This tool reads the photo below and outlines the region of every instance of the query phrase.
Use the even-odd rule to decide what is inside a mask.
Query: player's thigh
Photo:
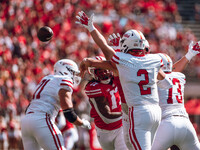
[[[114,140],[114,144],[115,150],[127,150],[127,147],[125,143],[123,132],[123,128],[121,126],[120,128],[116,130],[114,134],[116,135],[114,136],[116,136]]]
[[[185,135],[182,135],[183,132],[179,133],[181,134],[180,137],[185,137],[180,142],[178,146],[183,150],[187,150],[189,149],[196,150],[200,150],[200,144],[198,138],[196,134],[196,132],[193,126],[189,120],[187,119],[182,118],[183,122],[182,122],[185,128],[183,129],[186,131]]]
[[[41,147],[35,139],[35,138],[28,136],[22,136],[22,139],[24,150],[42,150],[42,148]]]
[[[156,122],[155,123],[152,127],[151,130],[151,144],[152,144],[155,138],[156,133],[158,128],[160,124],[160,121]]]
[[[130,142],[129,135],[129,130],[130,122],[128,120],[126,121],[123,120],[123,134],[125,143],[128,149],[133,149],[133,148]]]
[[[162,120],[157,130],[152,146],[152,150],[164,150],[168,148],[173,145],[174,133],[174,127],[171,123],[170,121],[166,120]]]
[[[22,118],[21,121],[21,127],[22,139],[24,150],[38,150],[42,149],[39,145],[34,136],[33,137],[33,132],[34,132],[33,128],[35,128],[34,124],[32,124],[32,120],[28,117],[26,116]]]
[[[74,128],[70,128],[72,129],[69,129],[64,132],[63,133],[64,144],[67,150],[69,149],[69,150],[73,148],[74,144],[78,141],[78,134],[76,129]]]
[[[138,108],[133,109],[129,109],[129,118],[130,123],[129,136],[132,146],[137,148],[140,147],[143,149],[151,149],[152,137],[152,128],[156,126],[157,127],[160,121],[160,114],[158,116],[154,111],[154,105],[153,107],[149,106],[151,107],[146,107],[142,109]],[[155,107],[159,109],[157,110],[160,110],[159,106],[157,106]],[[160,113],[160,111],[158,112]]]
[[[97,133],[97,137],[100,144],[103,150],[112,150],[116,149],[114,147],[114,134],[113,136],[112,132],[107,132],[101,131],[101,130],[96,128]]]
[[[66,149],[64,147],[64,141],[61,133],[57,126],[52,122],[48,116],[46,119],[42,120],[37,120],[36,124],[43,124],[34,129],[36,130],[35,131],[34,136],[35,136],[37,141],[42,148],[50,150],[60,149],[62,146],[62,149]]]
[[[161,120],[161,111],[159,106],[155,105],[149,105],[142,108],[137,108],[137,107],[131,110],[130,108],[129,111],[129,116],[130,120],[128,120],[132,123],[130,124],[135,126],[133,127],[136,129],[141,129],[146,130],[151,132],[152,128],[153,127],[158,126]],[[130,117],[130,113],[133,113],[132,117],[131,115]]]

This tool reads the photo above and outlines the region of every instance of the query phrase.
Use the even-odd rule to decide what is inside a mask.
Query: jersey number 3
[[[139,69],[141,70],[138,70],[137,75],[138,76],[144,75],[145,79],[146,80],[141,80],[138,84],[140,88],[140,92],[142,96],[143,95],[151,94],[151,88],[149,87],[145,89],[144,90],[143,86],[148,84],[149,83],[149,79],[147,70],[143,69]]]
[[[179,93],[179,95],[176,95],[176,99],[178,103],[182,103],[183,100],[182,95],[181,89],[181,85],[179,80],[175,78],[173,78],[172,81],[173,85],[176,85],[176,83],[178,87],[177,88],[177,93]],[[172,96],[173,90],[171,87],[169,90],[167,102],[169,104],[173,104],[173,100]]]

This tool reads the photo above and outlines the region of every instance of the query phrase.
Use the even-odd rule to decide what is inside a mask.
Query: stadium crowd
[[[178,12],[177,6],[174,0],[118,0],[116,1],[92,0],[17,0],[19,1],[11,0],[7,1],[3,0],[0,6],[0,144],[2,149],[3,145],[9,149],[22,149],[19,121],[31,99],[35,87],[42,77],[50,73],[55,62],[59,59],[66,58],[71,59],[79,64],[85,57],[100,56],[101,52],[88,34],[75,23],[76,19],[76,14],[83,9],[88,14],[95,13],[95,26],[102,31],[103,35],[107,38],[113,32],[122,34],[129,29],[133,28],[142,31],[150,44],[150,48],[152,53],[162,52],[166,53],[172,58],[174,62],[182,57],[186,53],[188,45],[191,40],[198,41],[190,29],[186,29],[181,26],[181,17]],[[83,90],[85,84],[84,79],[81,85],[74,90],[73,98],[75,106],[76,112],[83,115],[88,115],[88,102]],[[190,63],[185,71],[186,76],[191,78],[200,79],[200,61],[197,55]],[[37,32],[39,28],[45,25],[51,27],[54,33],[54,37],[50,42],[44,43],[40,42],[37,37]],[[79,130],[79,140],[83,139],[77,147],[84,149],[83,147],[89,147],[84,140],[86,130],[82,131],[83,133]],[[192,72],[189,70],[195,70]]]

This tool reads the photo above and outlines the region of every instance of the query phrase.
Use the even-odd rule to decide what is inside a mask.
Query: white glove
[[[195,56],[200,53],[200,41],[198,41],[198,42],[194,44],[193,40],[189,45],[189,48],[187,54],[185,56],[189,61]]]
[[[89,129],[91,129],[91,126],[89,121],[83,118],[82,120],[83,124],[82,127]]]
[[[120,49],[120,42],[121,38],[119,33],[117,33],[117,36],[114,32],[113,34],[109,35],[108,41],[111,43],[112,43],[113,46],[112,46],[114,50]]]
[[[91,15],[89,19],[88,17],[82,10],[81,13],[80,11],[76,17],[78,20],[79,21],[74,22],[83,26],[87,29],[88,29],[89,32],[92,32],[95,28],[93,24],[93,20],[94,14]]]

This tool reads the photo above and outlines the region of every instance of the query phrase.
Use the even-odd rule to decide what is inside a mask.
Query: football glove
[[[81,13],[80,11],[76,17],[78,20],[79,21],[74,22],[83,26],[87,29],[88,29],[89,32],[92,32],[95,28],[93,24],[93,20],[94,14],[91,15],[89,19],[88,17],[82,10]]]
[[[185,56],[189,61],[195,56],[200,53],[200,41],[198,41],[198,42],[194,44],[193,40],[189,45],[189,48],[187,54]]]
[[[109,35],[108,41],[111,43],[112,43],[113,46],[112,46],[114,50],[116,50],[120,49],[120,42],[121,38],[119,33],[117,33],[117,36],[114,32],[113,34]]]
[[[89,129],[91,129],[91,126],[89,121],[83,118],[82,120],[83,124],[82,127]]]

